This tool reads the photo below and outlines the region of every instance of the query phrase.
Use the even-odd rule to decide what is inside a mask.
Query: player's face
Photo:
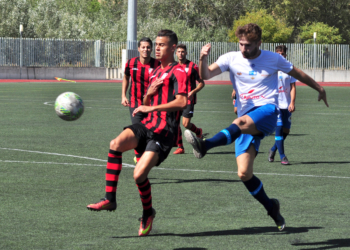
[[[282,52],[284,51],[279,50],[275,52],[281,55],[285,58],[286,58],[286,53]]]
[[[141,57],[146,58],[150,58],[151,52],[152,52],[152,48],[149,42],[142,41],[140,44],[139,48],[138,46],[138,50],[139,52]]]
[[[187,54],[186,50],[185,50],[182,48],[178,48],[176,52],[177,58],[178,56],[179,61],[182,61],[186,59]]]
[[[156,59],[161,61],[164,60],[165,60],[172,56],[175,50],[176,45],[170,43],[170,38],[165,36],[161,36],[163,37],[158,37],[156,38],[155,53]]]
[[[239,41],[239,47],[242,54],[244,58],[249,59],[253,59],[259,56],[260,54],[260,50],[259,48],[261,44],[261,41],[255,42],[257,41],[250,41],[245,38],[246,37],[241,37]]]

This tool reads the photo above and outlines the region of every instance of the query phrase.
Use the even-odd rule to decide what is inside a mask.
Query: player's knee
[[[135,181],[135,183],[142,183],[145,179],[146,181],[147,176],[145,172],[141,171],[137,171],[136,168],[133,175],[133,177]]]
[[[238,117],[240,118],[236,118],[233,122],[235,124],[239,127],[240,127],[246,124],[247,122],[246,118],[244,117]]]
[[[192,127],[190,125],[192,124],[188,121],[183,121],[182,125],[183,123],[183,125],[186,129],[190,129]]]
[[[120,139],[119,141],[118,137],[116,138],[112,140],[111,139],[110,145],[110,149],[117,151],[120,151]]]
[[[252,178],[252,173],[249,171],[238,171],[237,175],[238,175],[239,178],[243,181],[247,181]]]

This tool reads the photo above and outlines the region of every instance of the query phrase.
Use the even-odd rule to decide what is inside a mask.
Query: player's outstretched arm
[[[127,76],[125,73],[124,75],[122,85],[122,91],[121,104],[126,107],[131,105],[129,103],[129,102],[126,96],[127,88],[128,90],[130,76]]]
[[[298,80],[314,89],[319,92],[318,101],[322,100],[324,101],[326,106],[329,107],[326,96],[326,92],[322,86],[321,86],[313,79],[301,70],[295,67],[293,67],[293,69],[287,74]]]
[[[201,52],[199,62],[199,74],[201,78],[201,79],[206,80],[211,78],[222,73],[220,67],[215,63],[209,66],[208,65],[207,59],[211,48],[211,44],[206,44],[208,45],[203,46]]]
[[[132,115],[132,116],[136,116],[134,115],[139,112],[148,113],[155,111],[162,111],[171,112],[184,109],[187,105],[187,95],[185,94],[177,94],[175,100],[174,100],[168,103],[155,106],[148,106],[142,105],[135,109]]]

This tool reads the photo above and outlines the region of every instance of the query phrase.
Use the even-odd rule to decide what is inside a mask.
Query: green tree
[[[321,44],[339,44],[343,42],[343,38],[342,37],[339,33],[339,29],[320,22],[316,22],[314,23],[309,23],[305,25],[300,27],[300,32],[299,36],[302,41],[307,44],[312,44],[313,42],[313,36],[314,32],[317,32],[316,43]]]
[[[31,2],[24,0],[14,0],[10,1],[6,0],[0,0],[0,37],[19,37],[19,27],[22,23],[24,27],[24,37],[28,36],[30,32],[27,27],[29,17],[28,13],[31,8]]]
[[[234,21],[233,27],[228,34],[230,41],[237,42],[239,41],[235,34],[236,29],[240,26],[244,26],[245,24],[252,23],[256,23],[261,27],[262,31],[262,41],[270,43],[282,43],[288,41],[293,30],[293,28],[286,25],[284,21],[274,18],[271,14],[267,14],[267,10],[262,9],[252,12],[248,12],[245,16],[241,16],[238,20]]]

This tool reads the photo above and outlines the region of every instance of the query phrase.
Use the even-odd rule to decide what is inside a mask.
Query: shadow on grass
[[[320,249],[332,249],[337,248],[350,247],[350,238],[346,239],[332,239],[325,241],[319,242],[301,243],[295,243],[291,245],[296,246],[307,246],[308,248],[304,248],[307,249],[315,249],[313,250]],[[311,248],[309,248],[311,246],[315,246],[318,245],[327,245],[327,246]]]
[[[229,230],[212,231],[200,232],[196,233],[180,234],[169,233],[159,234],[151,234],[147,236],[150,237],[168,236],[183,237],[197,237],[220,236],[243,235],[251,235],[271,233],[275,235],[280,234],[282,235],[287,234],[291,234],[306,233],[310,230],[315,229],[322,229],[322,227],[289,227],[284,230],[285,231],[279,232],[278,233],[278,229],[275,227],[254,227],[250,228],[245,228]],[[115,237],[111,237],[114,238],[135,238],[140,236],[117,236]]]
[[[190,248],[187,247],[183,248],[176,248],[172,250],[207,250],[207,248],[203,248],[191,247]]]
[[[204,182],[225,182],[229,183],[238,182],[242,182],[239,180],[234,180],[216,179],[179,179],[166,179],[152,178],[148,178],[153,181],[152,182],[151,185],[164,184],[169,184],[186,183]],[[155,182],[152,180],[164,180],[164,182]]]
[[[209,155],[207,154],[219,155],[223,155],[230,154],[234,155],[236,153],[233,151],[229,152],[208,152],[205,154]]]
[[[306,164],[349,164],[350,162],[350,161],[315,161],[311,162],[305,162],[293,163],[293,165]]]

